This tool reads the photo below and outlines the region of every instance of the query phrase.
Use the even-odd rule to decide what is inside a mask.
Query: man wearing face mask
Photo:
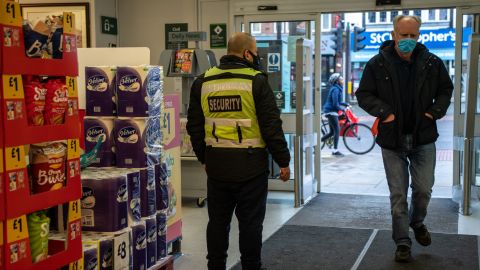
[[[427,48],[418,42],[421,19],[416,16],[399,15],[394,19],[393,40],[386,41],[381,45],[380,52],[369,61],[365,68],[356,94],[360,107],[372,115],[380,119],[376,142],[381,146],[383,161],[390,192],[393,238],[396,244],[395,261],[406,262],[410,260],[412,242],[409,236],[409,228],[412,228],[416,240],[420,245],[429,246],[432,240],[429,232],[424,222],[433,187],[436,156],[435,142],[438,137],[436,122],[446,114],[453,91],[453,85],[442,60],[437,56],[429,52]],[[407,196],[409,183],[412,191],[410,207]]]
[[[205,167],[207,175],[207,193],[209,221],[207,228],[207,249],[208,269],[226,269],[226,264],[231,217],[235,211],[239,225],[239,243],[242,268],[256,270],[261,269],[261,254],[263,221],[265,216],[268,187],[268,152],[272,155],[273,159],[281,168],[280,177],[284,182],[291,178],[289,168],[290,156],[282,127],[280,113],[265,74],[260,71],[260,60],[257,54],[256,40],[248,33],[237,33],[228,40],[227,54],[221,58],[219,67],[213,67],[197,78],[191,88],[187,127],[194,151],[198,159]]]

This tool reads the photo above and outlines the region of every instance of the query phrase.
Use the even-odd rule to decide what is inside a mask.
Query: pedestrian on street
[[[339,117],[338,111],[343,111],[348,104],[343,101],[343,90],[344,80],[342,76],[338,73],[333,73],[330,77],[328,81],[330,88],[328,95],[325,102],[323,106],[323,112],[328,119],[329,127],[329,133],[322,136],[321,140],[322,142],[328,139],[333,136],[334,149],[332,151],[332,156],[345,156],[338,149],[338,143],[340,134]]]
[[[395,260],[399,262],[408,262],[411,257],[412,242],[409,236],[409,226],[413,229],[416,241],[423,246],[431,245],[431,236],[424,222],[434,183],[434,174],[436,158],[435,142],[438,137],[436,121],[445,115],[449,106],[453,90],[453,85],[443,61],[437,56],[433,54],[422,44],[417,42],[422,20],[416,16],[400,15],[394,18],[392,36],[393,40],[385,41],[381,46],[378,54],[369,60],[364,70],[356,96],[360,107],[372,115],[380,119],[376,141],[381,148],[384,166],[390,192],[393,238],[396,244]],[[409,178],[412,194],[409,208],[407,199]]]
[[[234,211],[239,223],[239,243],[242,268],[250,270],[261,269],[261,254],[263,223],[265,215],[268,189],[268,152],[272,155],[273,159],[280,167],[280,178],[286,182],[290,177],[290,156],[282,127],[282,123],[273,92],[268,83],[267,76],[260,71],[260,62],[255,39],[248,33],[236,33],[228,41],[227,54],[221,58],[219,67],[213,67],[197,78],[191,88],[187,127],[194,151],[198,159],[205,167],[207,175],[207,193],[209,221],[207,227],[207,249],[208,269],[226,269],[227,254],[231,219]]]

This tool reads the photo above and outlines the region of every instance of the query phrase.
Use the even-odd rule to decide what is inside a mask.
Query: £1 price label
[[[23,146],[16,146],[14,147],[8,147],[5,149],[5,153],[6,169],[8,171],[25,168],[26,167],[25,154],[25,150]]]
[[[66,78],[66,82],[68,90],[68,97],[71,98],[78,97],[77,82],[77,78],[75,77],[71,77],[67,76]]]
[[[69,270],[84,270],[84,259],[82,258],[79,260],[69,264]]]
[[[75,26],[75,17],[73,13],[69,12],[64,12],[63,15],[64,21],[63,30],[64,28],[64,33],[71,34],[75,33],[74,32]]]
[[[77,139],[69,139],[68,142],[68,158],[69,160],[76,159],[80,157],[80,147],[79,140]]]
[[[2,4],[0,14],[0,23],[4,25],[17,26],[21,27],[22,23],[22,18],[19,3],[12,1],[1,1]]]
[[[3,173],[4,169],[3,171],[3,150],[4,149],[0,148],[0,174]],[[0,194],[1,192],[1,182],[0,184]]]
[[[7,220],[7,241],[8,243],[12,243],[20,240],[28,238],[28,229],[25,215],[24,215],[17,218]]]
[[[22,79],[21,75],[2,75],[3,86],[4,96],[5,99],[23,99],[24,97],[24,93]]]
[[[68,218],[69,222],[76,221],[74,220],[79,220],[81,217],[80,200],[77,200],[69,202],[69,207]]]

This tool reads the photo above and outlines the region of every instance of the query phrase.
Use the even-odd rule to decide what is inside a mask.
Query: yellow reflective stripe
[[[206,71],[205,76],[206,77],[208,77],[218,75],[224,73],[241,74],[245,75],[249,75],[254,76],[262,72],[255,70],[252,68],[231,69],[226,69],[224,70],[217,67],[214,67]]]
[[[250,81],[230,81],[222,82],[214,81],[214,83],[204,83],[202,86],[201,94],[204,95],[214,92],[226,91],[230,90],[243,91],[251,92],[252,90],[252,82]]]
[[[235,148],[239,148],[258,147],[263,148],[264,144],[262,140],[260,139],[243,139],[241,143],[237,141],[233,140],[218,139],[218,143],[215,138],[207,137],[205,140],[207,146],[218,147]]]
[[[241,127],[251,127],[252,121],[251,119],[237,119],[217,118],[205,118],[205,124],[210,125],[208,126],[213,126],[214,122],[217,127],[220,126],[236,127],[237,125]]]

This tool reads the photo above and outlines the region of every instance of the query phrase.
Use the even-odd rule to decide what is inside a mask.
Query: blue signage
[[[419,42],[423,44],[430,49],[454,49],[455,45],[455,28],[445,28],[441,29],[420,30]],[[361,43],[367,45],[361,50],[373,50],[378,51],[379,47],[384,41],[391,40],[391,31],[367,31],[361,34],[366,37]],[[463,28],[462,47],[468,47],[468,39],[472,31],[472,28]],[[353,32],[351,40],[353,45]]]

